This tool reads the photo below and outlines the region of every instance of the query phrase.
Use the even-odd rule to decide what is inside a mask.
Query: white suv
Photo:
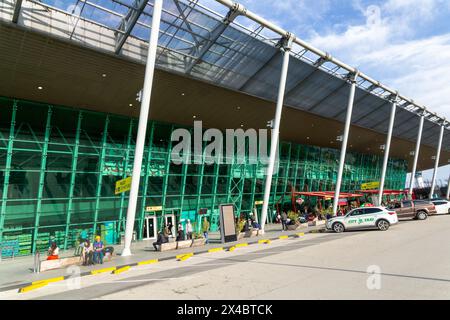
[[[383,207],[368,207],[364,208],[358,208],[351,211],[344,216],[339,217],[335,217],[327,221],[326,226],[327,230],[332,230],[338,234],[347,230],[364,229],[378,229],[382,231],[387,231],[390,226],[398,223],[398,218],[396,212],[392,210],[389,210]]]
[[[431,201],[435,206],[437,213],[435,213],[439,215],[446,214],[450,214],[450,202],[446,200],[442,200],[438,199],[437,200],[433,200]]]

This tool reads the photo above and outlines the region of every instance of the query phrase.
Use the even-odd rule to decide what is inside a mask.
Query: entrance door
[[[165,215],[165,225],[168,226],[170,225],[168,224],[172,224],[172,229],[169,231],[172,233],[172,237],[174,237],[176,233],[176,223],[175,214],[167,214],[169,215]]]
[[[150,216],[148,217],[146,217],[144,222],[143,237],[144,240],[156,239],[157,235],[157,230],[156,217]]]

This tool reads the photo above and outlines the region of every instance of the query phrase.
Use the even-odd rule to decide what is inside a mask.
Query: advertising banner
[[[220,223],[221,235],[222,243],[232,242],[237,241],[237,237],[235,223],[235,219],[234,204],[227,204],[225,205],[220,205]]]

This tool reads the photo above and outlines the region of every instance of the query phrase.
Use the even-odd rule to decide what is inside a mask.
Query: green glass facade
[[[78,238],[101,233],[109,243],[117,243],[123,230],[128,201],[128,193],[115,195],[115,183],[131,174],[137,125],[137,119],[114,115],[35,103],[5,98],[0,98],[0,240],[7,248],[9,244],[13,249],[4,249],[3,254],[8,255],[14,249],[16,255],[26,255],[38,250],[46,250],[50,237],[55,237],[60,247],[69,248],[74,246]],[[159,226],[165,213],[199,222],[197,212],[203,208],[207,209],[213,227],[217,228],[218,214],[218,205],[222,203],[235,203],[238,213],[251,213],[256,201],[261,201],[263,197],[265,167],[261,165],[193,165],[175,165],[170,161],[171,131],[179,126],[165,123],[149,122],[135,225],[137,238],[141,240],[144,229],[144,220],[147,214],[157,214]],[[280,166],[274,177],[271,199],[271,207],[293,187],[298,191],[327,191],[334,190],[338,166],[339,150],[282,142],[280,146]],[[342,191],[360,190],[361,183],[379,180],[382,159],[377,155],[348,153],[343,180]],[[386,182],[386,189],[404,189],[407,171],[407,161],[390,159]],[[146,207],[162,207],[162,211],[155,213],[146,212]]]

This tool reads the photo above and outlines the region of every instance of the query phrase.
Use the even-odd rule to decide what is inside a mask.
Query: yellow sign
[[[372,190],[379,189],[380,185],[380,182],[368,182],[370,183],[365,183],[361,185],[361,190]]]
[[[128,178],[121,180],[120,180],[116,182],[115,191],[115,195],[120,194],[130,190],[131,188],[131,181],[132,181],[131,177],[128,177]]]
[[[255,205],[263,205],[264,202],[262,201],[255,201]]]
[[[146,212],[151,212],[162,211],[163,209],[163,207],[161,206],[148,206],[150,207],[146,207]]]

